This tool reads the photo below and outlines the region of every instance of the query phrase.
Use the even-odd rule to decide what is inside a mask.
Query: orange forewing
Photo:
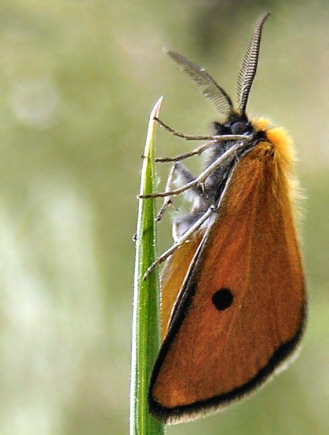
[[[185,243],[177,250],[174,253],[166,262],[161,274],[161,335],[162,341],[167,333],[168,325],[172,309],[177,297],[178,293],[182,287],[183,282],[189,268],[194,255],[202,239],[202,233],[200,230],[192,239]]]
[[[210,228],[190,267],[171,319],[168,334],[162,346],[152,374],[150,388],[150,405],[153,412],[166,421],[171,422],[192,418],[194,414],[219,408],[242,396],[263,382],[295,348],[302,331],[305,306],[303,272],[292,213],[289,186],[284,159],[274,147],[266,142],[261,142],[240,160],[235,168],[222,199],[218,218]],[[218,311],[212,302],[212,295],[220,288],[230,288],[234,298],[232,305],[224,311]]]

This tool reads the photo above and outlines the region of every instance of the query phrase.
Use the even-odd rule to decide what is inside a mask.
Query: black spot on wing
[[[226,288],[221,288],[214,293],[212,297],[212,301],[214,305],[218,311],[223,311],[230,307],[232,305],[234,297],[230,289]]]

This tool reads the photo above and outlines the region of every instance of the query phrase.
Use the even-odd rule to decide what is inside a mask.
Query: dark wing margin
[[[233,105],[231,100],[227,93],[220,87],[210,75],[206,72],[204,68],[200,67],[189,60],[183,56],[173,51],[169,50],[164,51],[188,74],[193,79],[195,83],[204,88],[202,92],[204,96],[210,100],[221,113],[227,115],[233,112]]]
[[[242,63],[238,78],[237,85],[237,91],[238,109],[241,114],[245,113],[249,95],[252,84],[256,73],[258,62],[260,45],[263,26],[270,14],[268,11],[266,14],[259,18],[254,29]]]

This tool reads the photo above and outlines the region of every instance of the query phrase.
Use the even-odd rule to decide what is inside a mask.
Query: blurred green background
[[[329,434],[329,428],[329,261],[329,138],[328,110],[329,106],[329,3],[324,0],[313,2],[206,0],[147,1],[143,0],[65,0],[8,0],[0,3],[0,127],[1,133],[0,188],[0,311],[0,433],[6,435],[126,434],[128,429],[129,384],[134,246],[132,240],[135,224],[141,160],[149,112],[160,95],[164,95],[161,118],[177,129],[192,134],[206,134],[208,122],[219,116],[189,80],[162,52],[163,45],[175,49],[208,69],[225,89],[234,96],[236,78],[245,48],[257,17],[269,9],[273,13],[265,27],[258,74],[249,101],[249,114],[270,116],[277,124],[286,126],[294,137],[299,157],[297,170],[306,193],[305,217],[301,225],[305,263],[310,293],[308,328],[300,358],[290,368],[250,399],[220,414],[195,422],[168,428],[168,434]],[[191,145],[158,130],[157,155],[170,155],[190,149]],[[161,250],[170,245],[168,217],[160,226]],[[158,172],[164,179],[167,167]]]

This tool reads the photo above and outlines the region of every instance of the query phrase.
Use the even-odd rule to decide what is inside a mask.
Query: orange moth
[[[258,20],[244,58],[238,80],[238,104],[236,108],[227,94],[206,71],[175,52],[167,52],[203,89],[203,94],[210,99],[225,117],[224,122],[213,122],[214,134],[208,137],[209,141],[194,152],[171,159],[176,161],[168,180],[166,192],[152,195],[165,198],[163,211],[172,201],[174,196],[188,191],[192,206],[189,214],[176,217],[173,222],[174,245],[158,261],[167,260],[161,275],[162,303],[162,345],[151,375],[149,390],[149,410],[158,418],[168,423],[176,423],[192,419],[223,408],[249,394],[277,372],[296,350],[303,331],[306,307],[303,269],[294,220],[293,206],[295,181],[292,165],[294,156],[291,141],[285,129],[273,127],[265,119],[250,119],[246,113],[248,97],[256,73],[262,29],[269,13]],[[179,160],[194,154],[199,154],[206,150],[208,159],[203,172],[195,179]],[[182,185],[176,189],[172,188],[176,174]],[[165,127],[177,135],[194,138],[177,133],[159,121]]]

